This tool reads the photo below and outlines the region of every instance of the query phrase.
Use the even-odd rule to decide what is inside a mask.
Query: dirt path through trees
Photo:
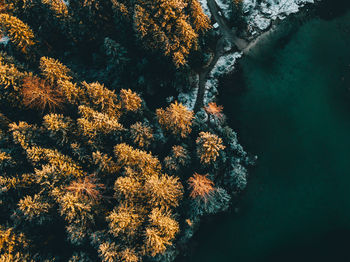
[[[208,0],[208,6],[214,20],[218,23],[221,36],[217,42],[214,57],[210,63],[199,73],[198,90],[195,104],[194,109],[195,112],[199,111],[204,105],[204,99],[206,86],[206,82],[211,71],[217,63],[218,59],[226,53],[231,52],[235,46],[239,51],[243,51],[248,45],[247,41],[238,37],[237,37],[235,29],[231,30],[227,23],[225,18],[221,15],[222,11],[217,4],[215,0]]]

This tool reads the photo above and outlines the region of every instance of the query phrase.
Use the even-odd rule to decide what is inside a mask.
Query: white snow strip
[[[10,37],[4,36],[0,38],[0,44],[7,45],[10,39],[8,38]]]
[[[200,3],[202,7],[204,13],[210,18],[211,18],[211,13],[208,6],[207,0],[199,0]]]
[[[236,62],[236,60],[242,56],[242,53],[238,52],[234,52],[236,53],[230,53],[226,55],[220,57],[217,62],[213,68],[210,73],[210,77],[213,78],[217,78],[226,74],[230,72],[234,69],[234,65]]]
[[[196,89],[192,89],[190,93],[180,93],[178,97],[178,101],[188,108],[189,110],[193,110],[195,105],[197,95],[198,91],[198,88],[194,88]]]
[[[253,35],[260,31],[266,30],[270,25],[272,20],[278,19],[284,19],[289,15],[293,13],[297,13],[305,4],[310,3],[314,3],[316,0],[264,0],[259,3],[255,0],[244,0],[243,4],[243,8],[248,24],[250,33]]]
[[[216,2],[219,7],[222,11],[224,13],[220,14],[222,15],[228,19],[232,16],[232,0],[216,0]]]

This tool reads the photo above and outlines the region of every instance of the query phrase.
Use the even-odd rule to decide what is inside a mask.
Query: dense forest
[[[246,187],[249,158],[237,140],[237,135],[226,123],[222,107],[212,102],[194,112],[176,100],[178,92],[191,89],[191,74],[206,65],[215,37],[210,19],[203,13],[199,0],[77,0],[68,2],[63,0],[2,0],[0,6],[1,53],[0,62],[0,261],[172,261],[183,250],[197,228],[201,217],[226,210],[235,196]],[[232,2],[233,9],[241,3],[237,0]]]

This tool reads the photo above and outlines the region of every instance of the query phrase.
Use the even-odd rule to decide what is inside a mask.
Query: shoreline
[[[255,36],[248,42],[246,47],[242,51],[238,52],[235,48],[225,52],[223,49],[219,49],[217,45],[217,51],[212,57],[210,62],[200,73],[196,74],[195,81],[197,86],[190,91],[197,98],[194,104],[192,101],[192,109],[194,109],[195,113],[199,112],[202,108],[196,108],[197,99],[202,95],[203,97],[203,105],[207,102],[216,101],[218,98],[218,92],[214,95],[210,97],[205,97],[206,93],[210,92],[210,88],[218,89],[219,83],[219,79],[226,75],[232,74],[236,68],[237,63],[239,63],[239,59],[246,55],[250,55],[254,52],[258,45],[267,40],[274,34],[283,29],[283,24],[287,24],[291,19],[302,19],[305,15],[311,5],[306,5],[301,8],[299,12],[290,15],[284,19],[279,19],[273,20],[270,27],[266,30]],[[236,56],[232,63],[223,74],[217,75],[212,74],[212,71],[215,67],[219,59],[233,54],[241,54]],[[186,259],[193,251],[198,243],[195,239],[187,246],[178,246],[180,252],[175,261],[178,262],[186,261]],[[239,208],[238,204],[240,199],[244,197],[247,191],[245,190],[234,196],[236,200],[231,203],[228,211],[223,212],[223,214],[234,213],[239,213]],[[202,228],[202,223],[207,223],[215,219],[215,217],[209,216],[210,217],[201,218],[194,232],[194,234]],[[221,36],[219,39],[217,44],[225,38]],[[208,88],[208,81],[214,84]],[[201,87],[205,94],[199,94]],[[313,8],[317,7],[317,3],[312,5]],[[249,169],[254,168],[254,165],[249,167]]]
[[[300,8],[298,12],[289,14],[285,18],[281,19],[277,17],[276,19],[271,19],[271,25],[265,30],[263,30],[255,35],[248,36],[244,38],[240,38],[237,36],[234,28],[229,28],[225,22],[225,18],[219,14],[224,12],[220,8],[215,0],[208,0],[208,4],[211,16],[215,23],[222,24],[217,29],[220,33],[220,37],[217,42],[215,53],[213,53],[212,59],[199,73],[195,73],[190,85],[193,87],[189,93],[180,93],[178,96],[178,100],[196,113],[202,109],[207,103],[217,101],[219,81],[220,78],[231,73],[235,70],[235,66],[239,58],[251,54],[258,45],[267,39],[278,30],[280,29],[281,24],[287,23],[291,19],[300,19],[304,18],[309,9],[315,10],[315,9],[321,1],[318,0],[314,3],[305,3],[298,8]],[[243,42],[246,46],[240,45]]]
[[[259,152],[260,160],[258,161],[256,170],[252,171],[255,167],[249,167],[249,177],[247,190],[243,192],[241,200],[238,204],[241,209],[240,214],[235,214],[234,210],[230,210],[229,215],[221,213],[207,223],[204,219],[199,231],[193,238],[196,242],[197,248],[194,252],[194,256],[187,260],[200,261],[204,257],[203,261],[212,261],[206,257],[219,257],[218,261],[222,260],[233,261],[238,259],[238,261],[260,261],[269,258],[274,261],[278,261],[277,256],[270,256],[271,253],[275,254],[278,252],[278,259],[294,251],[287,248],[285,249],[280,246],[281,239],[286,239],[284,228],[288,228],[291,223],[284,223],[282,228],[277,223],[282,223],[285,217],[285,213],[289,208],[284,205],[278,206],[282,202],[274,196],[280,193],[280,189],[276,186],[276,178],[278,179],[280,174],[280,170],[286,166],[286,162],[280,163],[278,168],[273,171],[266,166],[275,165],[274,157],[279,157],[279,151],[268,147],[272,145],[278,147],[282,145],[281,141],[287,141],[284,148],[288,148],[289,140],[288,136],[291,129],[283,123],[290,123],[291,119],[285,115],[287,114],[278,110],[284,108],[297,119],[301,117],[310,118],[310,115],[306,116],[303,113],[305,108],[294,102],[295,99],[299,99],[302,103],[307,104],[309,100],[313,101],[317,100],[313,92],[306,91],[301,83],[305,78],[301,76],[307,75],[311,79],[318,75],[327,78],[327,74],[319,74],[320,70],[310,71],[302,69],[314,68],[319,67],[328,68],[326,60],[318,61],[318,55],[313,53],[313,48],[318,49],[318,53],[328,50],[327,54],[332,54],[329,49],[324,49],[323,46],[327,46],[334,47],[333,42],[340,42],[349,32],[347,31],[342,38],[335,38],[327,39],[327,31],[319,30],[317,34],[312,31],[313,26],[321,24],[324,25],[323,29],[329,29],[329,34],[333,31],[329,24],[339,24],[341,29],[346,28],[348,23],[344,20],[342,24],[331,21],[325,21],[322,17],[318,16],[318,9],[315,13],[311,10],[310,15],[307,15],[306,20],[299,21],[295,19],[291,19],[292,22],[284,25],[265,42],[259,44],[252,54],[253,58],[247,57],[239,62],[237,68],[244,66],[245,75],[240,87],[235,81],[230,80],[226,86],[220,84],[220,96],[218,99],[225,109],[229,120],[234,120],[241,126],[236,126],[231,122],[228,124],[236,129],[240,135],[240,142],[245,145],[248,152]],[[340,104],[344,103],[344,107],[348,109],[342,96],[345,92],[346,82],[340,83],[340,73],[335,75],[333,70],[328,73],[336,76],[333,81],[344,87],[343,91],[335,87],[338,85],[323,87],[327,91],[332,90],[332,99],[339,99]],[[298,245],[305,235],[310,235],[313,237],[302,242],[302,246],[307,246],[308,243],[312,243],[312,238],[321,236],[312,231],[304,230],[304,227],[299,233],[291,234],[296,237],[290,241],[286,241],[285,247],[290,243],[294,247],[299,247]],[[296,204],[297,210],[297,216],[301,219],[293,219],[293,225],[297,227],[303,222],[307,229],[311,220],[304,216],[299,215],[303,207],[307,212],[309,204],[302,207]],[[289,193],[286,193],[286,201],[300,196],[304,193],[297,192],[292,185]],[[289,105],[281,96],[283,96],[294,104],[300,106],[298,115],[294,110],[294,106],[290,107],[283,105]],[[296,150],[289,154],[283,158],[289,160],[293,155],[296,157],[295,162],[299,161],[299,154],[300,150]],[[345,65],[341,67],[331,69],[340,72],[340,68],[347,69],[346,59],[334,58]],[[287,170],[291,179],[295,179],[294,173],[300,174],[299,168]],[[317,202],[313,202],[313,207],[318,202],[320,210],[324,210],[324,203],[315,197]],[[275,142],[275,133],[276,128],[275,124],[282,127],[278,132],[278,142]],[[268,227],[263,237],[253,235],[256,232],[260,232]],[[319,90],[321,81],[315,80],[314,90]],[[236,81],[240,73],[238,69],[231,75]],[[257,219],[261,220],[265,218],[266,223],[260,225],[254,221]],[[298,78],[293,69],[302,74],[295,84],[293,81]],[[246,255],[246,249],[249,250],[252,248],[254,255]],[[323,97],[316,103],[326,105]],[[305,55],[313,57],[313,60],[299,57]],[[293,86],[305,91],[304,93],[294,90]],[[282,99],[278,99],[276,93],[278,88]],[[277,79],[272,79],[275,77],[269,73],[272,72],[277,73]],[[232,90],[243,90],[242,94],[238,93],[238,95]],[[271,209],[269,213],[266,219],[266,207]],[[267,244],[262,247],[257,245],[263,241]],[[274,54],[275,48],[282,48],[278,52],[278,54]],[[214,236],[212,226],[219,232]],[[302,129],[305,121],[298,121]],[[266,113],[273,113],[273,108],[276,115],[273,117]],[[275,232],[274,238],[270,238],[270,232]],[[209,245],[214,250],[211,252],[207,252]],[[267,163],[265,152],[272,155],[268,157]],[[342,48],[334,49],[342,54]],[[334,56],[330,55],[326,59],[330,58],[340,56],[335,54]],[[271,83],[280,83],[280,86],[276,85],[268,85]],[[280,132],[284,132],[284,137],[280,138]],[[314,114],[321,114],[322,111],[318,110]],[[292,90],[292,93],[286,93],[285,90]],[[323,241],[324,239],[320,237],[323,243],[327,243],[330,241]],[[312,38],[317,37],[308,42],[308,37]],[[318,47],[317,43],[322,43],[322,47]],[[344,121],[346,122],[346,116],[342,115]],[[308,98],[303,94],[310,93]],[[246,89],[238,89],[244,85]],[[317,130],[317,124],[312,123],[314,126]],[[326,228],[327,222],[321,227]],[[298,65],[304,68],[298,70]],[[289,82],[290,86],[284,85]],[[336,98],[334,92],[338,93]],[[300,176],[302,180],[306,177]],[[296,50],[299,46],[301,50]],[[323,67],[320,63],[325,63]],[[264,151],[264,156],[260,155]],[[294,180],[293,184],[299,180]],[[228,235],[223,235],[226,231]],[[294,122],[291,126],[295,127]],[[306,169],[310,166],[305,165]],[[326,231],[317,231],[317,233],[322,232]],[[321,90],[316,93],[320,94]],[[309,133],[310,137],[313,133]],[[270,175],[274,172],[274,176]],[[270,216],[273,211],[274,214]]]

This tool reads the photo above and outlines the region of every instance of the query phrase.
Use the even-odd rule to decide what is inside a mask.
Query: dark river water
[[[221,90],[220,103],[224,105],[232,127],[238,132],[241,143],[245,146],[246,150],[259,157],[256,166],[250,169],[249,186],[238,202],[238,211],[224,214],[203,222],[195,238],[197,245],[192,255],[185,261],[204,262],[228,261],[237,262],[269,262],[310,261],[350,262],[350,53],[350,1],[334,1],[328,2],[317,11],[315,17],[301,24],[284,36],[275,35],[267,42],[262,44],[250,55],[243,58],[240,63],[240,69]]]

